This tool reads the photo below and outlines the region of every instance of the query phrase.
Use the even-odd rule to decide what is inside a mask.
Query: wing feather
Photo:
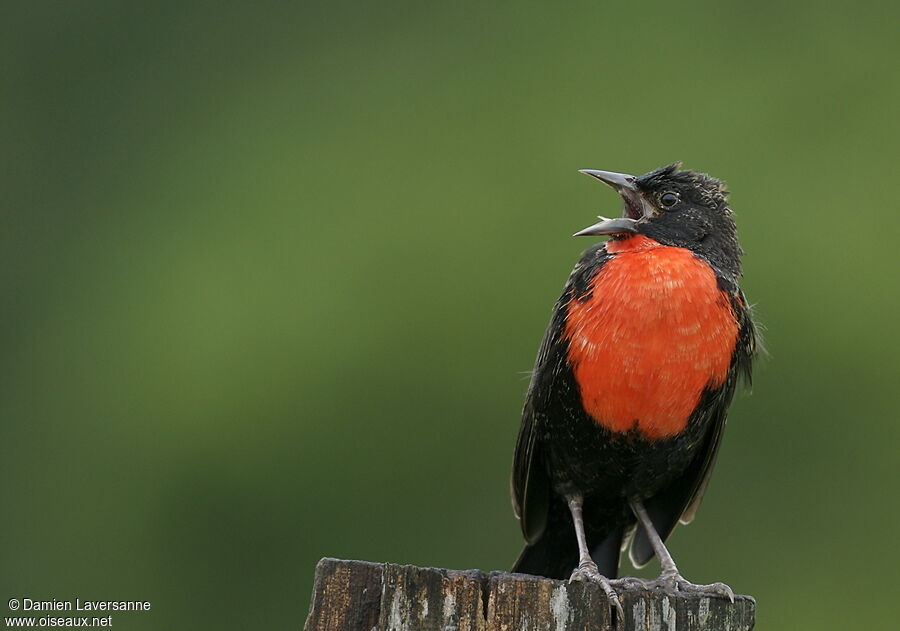
[[[573,299],[584,299],[589,289],[590,281],[605,261],[607,256],[604,243],[599,243],[586,250],[570,275],[561,296],[555,305],[551,319],[540,345],[522,413],[522,419],[516,444],[511,481],[511,493],[515,514],[519,518],[523,534],[527,542],[532,543],[541,537],[546,527],[551,495],[551,485],[545,463],[541,444],[542,422],[542,411],[547,408],[554,382],[567,361],[565,343],[562,339],[568,302]]]

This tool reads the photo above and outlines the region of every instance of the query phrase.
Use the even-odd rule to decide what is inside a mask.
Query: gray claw
[[[610,580],[599,573],[597,566],[594,564],[583,563],[575,569],[570,577],[569,582],[578,581],[589,581],[599,583],[610,603],[615,609],[617,613],[616,624],[616,628],[621,631],[623,628],[625,616],[624,609],[618,596]]]
[[[681,574],[676,573],[672,575],[661,575],[658,580],[667,591],[674,591],[698,593],[703,593],[707,594],[711,593],[726,597],[730,602],[734,603],[734,594],[730,587],[724,583],[718,582],[710,584],[695,584],[686,580]]]
[[[647,590],[660,589],[668,593],[687,592],[710,594],[716,594],[727,598],[734,604],[734,593],[728,585],[720,582],[708,584],[695,584],[685,579],[679,574],[663,574],[655,579],[645,579],[634,577],[624,577],[611,581],[611,585],[620,589],[627,590],[637,588]]]
[[[612,579],[610,582],[613,587],[627,591],[627,590],[638,589],[651,589],[648,586],[649,581],[635,577],[622,577],[617,579]]]
[[[699,588],[719,594],[728,598],[733,605],[735,601],[733,590],[727,585],[721,582],[717,582],[707,585],[698,585]]]

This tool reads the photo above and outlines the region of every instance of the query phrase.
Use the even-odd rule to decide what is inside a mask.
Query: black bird
[[[682,578],[664,544],[677,523],[692,522],[709,480],[723,433],[728,408],[740,377],[749,381],[758,339],[747,301],[738,285],[742,252],[722,182],[708,175],[681,169],[678,162],[639,176],[592,170],[581,171],[615,188],[624,201],[623,216],[602,221],[574,235],[610,235],[609,239],[585,250],[565,285],[539,349],[523,411],[512,472],[512,500],[527,543],[512,571],[550,577],[600,581],[613,606],[622,611],[614,588],[634,583],[676,591],[714,591],[734,598],[727,584],[695,585]],[[663,571],[657,580],[616,579],[623,542],[629,545],[631,563],[640,568],[656,555]]]

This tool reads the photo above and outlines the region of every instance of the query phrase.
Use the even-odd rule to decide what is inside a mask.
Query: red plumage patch
[[[712,268],[686,249],[666,246],[641,235],[607,242],[607,251],[616,255],[605,263],[592,282],[592,295],[585,303],[574,299],[568,304],[565,334],[569,342],[568,358],[580,387],[583,406],[597,423],[613,431],[624,432],[635,427],[649,439],[672,436],[683,430],[704,389],[721,385],[726,378],[738,335],[738,325],[727,294],[719,288]]]

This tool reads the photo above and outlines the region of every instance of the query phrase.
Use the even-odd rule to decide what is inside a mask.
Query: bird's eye
[[[673,206],[679,201],[679,197],[677,193],[671,192],[665,192],[660,197],[660,202],[663,206],[668,208]]]

